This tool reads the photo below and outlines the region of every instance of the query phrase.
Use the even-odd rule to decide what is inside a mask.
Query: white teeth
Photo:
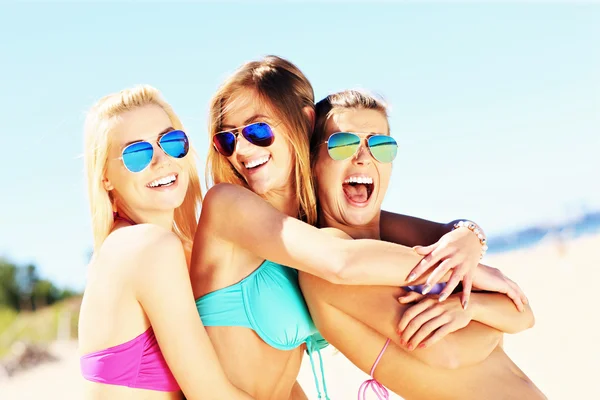
[[[244,164],[247,169],[253,168],[258,166],[264,164],[269,161],[270,156],[268,155],[267,155],[260,158],[256,159]]]
[[[151,182],[146,186],[153,188],[153,187],[157,187],[162,185],[166,185],[172,183],[176,180],[176,176],[174,175],[170,175],[165,177],[164,177]]]
[[[373,180],[371,177],[361,176],[351,176],[344,181],[345,184],[351,183],[368,184],[373,184]]]

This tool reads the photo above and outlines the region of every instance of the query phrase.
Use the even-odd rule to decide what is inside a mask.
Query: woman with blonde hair
[[[319,397],[329,398],[323,376],[318,379],[313,357],[326,343],[315,328],[298,284],[298,270],[336,284],[401,286],[426,282],[421,276],[430,276],[429,285],[450,279],[442,293],[449,294],[465,276],[464,285],[472,282],[481,287],[492,282],[521,301],[521,294],[502,277],[494,276],[487,267],[478,265],[482,249],[481,240],[468,229],[454,229],[439,247],[443,251],[424,257],[411,248],[372,239],[345,240],[312,226],[318,220],[309,155],[309,140],[314,124],[314,97],[312,86],[296,66],[278,57],[270,56],[258,61],[246,63],[227,80],[213,97],[210,110],[210,146],[207,164],[214,184],[205,197],[192,252],[191,277],[197,308],[227,375],[233,383],[258,399],[306,398],[296,381],[304,350],[309,353]],[[426,223],[440,232],[445,229],[436,224]],[[433,273],[429,271],[439,260],[443,262]],[[441,349],[446,343],[442,340],[437,346]],[[453,248],[452,254],[443,252]]]
[[[79,342],[81,372],[86,381],[86,399],[145,399],[168,400],[181,399],[181,389],[189,399],[252,399],[248,395],[232,385],[227,378],[195,309],[188,271],[188,260],[197,224],[197,214],[201,199],[201,189],[192,151],[182,123],[157,90],[149,86],[140,86],[109,95],[98,101],[88,113],[85,128],[85,166],[94,240],[94,253],[88,269],[88,275],[79,322]]]

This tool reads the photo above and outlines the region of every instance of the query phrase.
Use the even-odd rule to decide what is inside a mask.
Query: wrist
[[[440,236],[440,237],[447,233],[448,233],[452,232],[455,228],[455,226],[458,222],[462,221],[466,221],[463,219],[458,219],[451,221],[443,225],[443,230],[441,235]]]
[[[482,259],[486,252],[488,248],[487,243],[487,238],[484,232],[479,225],[471,221],[467,220],[462,220],[457,222],[453,226],[453,230],[462,228],[470,230],[476,237],[478,239],[481,246],[481,250],[480,259]]]

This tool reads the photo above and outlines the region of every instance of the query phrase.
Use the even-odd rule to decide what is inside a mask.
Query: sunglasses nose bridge
[[[356,152],[353,157],[353,160],[356,164],[361,165],[370,164],[372,160],[372,156],[368,148],[367,139],[361,139],[359,146]]]
[[[152,143],[153,151],[152,159],[150,163],[152,165],[158,165],[165,162],[165,160],[169,161],[170,163],[170,158],[171,158],[162,147],[159,143]]]
[[[249,149],[253,146],[256,146],[250,142],[242,133],[243,132],[236,132],[236,151],[243,154]]]

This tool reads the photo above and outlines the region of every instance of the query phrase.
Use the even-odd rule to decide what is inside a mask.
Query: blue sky
[[[208,100],[221,81],[244,61],[275,53],[296,63],[313,83],[317,98],[345,88],[366,88],[381,93],[391,105],[391,128],[400,145],[385,208],[440,221],[462,218],[476,219],[490,235],[545,221],[556,221],[578,213],[582,207],[600,208],[598,180],[600,165],[600,4],[499,4],[332,3],[181,3],[177,4],[100,2],[96,3],[37,3],[0,5],[0,110],[2,151],[0,168],[5,177],[0,196],[0,254],[17,262],[36,262],[44,275],[64,285],[81,288],[85,281],[85,261],[92,242],[82,163],[82,128],[85,111],[102,95],[143,82],[158,87],[179,114],[203,159],[207,149],[206,122]]]

